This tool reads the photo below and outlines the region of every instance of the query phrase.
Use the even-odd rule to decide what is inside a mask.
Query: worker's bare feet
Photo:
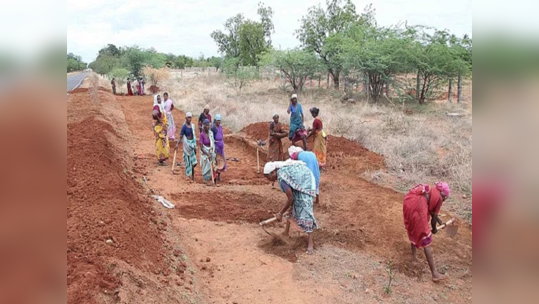
[[[433,274],[432,278],[433,282],[439,282],[447,279],[448,277],[437,272]]]
[[[306,253],[309,255],[313,255],[314,253],[314,248],[308,248]]]

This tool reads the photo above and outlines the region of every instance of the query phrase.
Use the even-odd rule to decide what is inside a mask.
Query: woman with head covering
[[[268,161],[284,161],[284,156],[283,145],[281,139],[287,136],[287,133],[283,129],[283,125],[279,121],[279,116],[280,115],[276,114],[273,116],[273,120],[270,125],[268,154],[267,157]]]
[[[158,110],[161,117],[161,119],[167,127],[167,131],[168,129],[168,120],[167,120],[165,108],[160,95],[159,94],[155,94],[157,95],[154,95],[154,99],[153,108],[154,110]]]
[[[300,147],[290,146],[288,150],[290,157],[290,159],[294,160],[298,160],[304,162],[314,175],[316,183],[316,204],[320,203],[319,202],[320,170],[318,162],[316,157],[314,153],[309,151],[305,151]]]
[[[182,127],[179,140],[177,143],[175,150],[178,150],[181,141],[183,145],[183,157],[185,165],[186,175],[189,178],[194,182],[195,167],[197,166],[196,151],[197,144],[196,143],[195,125],[192,122],[192,113],[187,111],[186,115],[185,122]]]
[[[155,137],[155,141],[156,153],[159,165],[164,166],[168,165],[164,162],[169,158],[169,143],[167,135],[167,127],[164,121],[165,117],[159,110],[158,106],[153,108],[152,116],[154,120],[152,128],[154,132]]]
[[[128,94],[126,95],[131,96],[135,95],[133,93],[133,92],[131,84],[131,82],[130,78],[127,78],[127,86]]]
[[[417,248],[424,248],[425,253],[432,275],[432,280],[436,282],[446,278],[437,271],[434,264],[432,252],[430,248],[432,241],[432,234],[437,233],[436,225],[443,223],[438,216],[440,210],[443,202],[450,196],[450,189],[448,183],[436,182],[434,187],[424,184],[420,184],[411,189],[404,199],[403,208],[403,214],[404,224],[407,231],[408,237],[411,243],[411,248],[414,261],[416,260],[416,254]]]
[[[169,96],[168,92],[164,92],[163,95],[164,101],[162,102],[166,115],[168,124],[168,128],[167,132],[169,137],[169,141],[175,141],[175,136],[176,128],[173,116],[172,114],[172,110],[174,110],[174,105],[173,101],[169,98]]]
[[[199,128],[202,129],[204,120],[206,120],[207,119],[210,123],[211,125],[212,121],[212,117],[210,114],[210,106],[208,105],[206,105],[203,111],[199,117]]]
[[[200,133],[200,147],[201,151],[200,162],[202,166],[202,172],[203,178],[207,185],[212,185],[208,182],[212,181],[212,174],[216,186],[215,177],[215,173],[213,169],[215,168],[215,160],[216,156],[215,151],[215,144],[214,137],[213,133],[210,128],[210,121],[207,119],[203,121],[203,127]]]
[[[222,170],[217,170],[217,180],[221,182],[220,176],[221,172],[227,171],[226,170],[226,159],[224,149],[224,136],[223,129],[221,125],[221,122],[222,118],[220,114],[216,114],[213,129],[212,127],[212,132],[214,136],[216,153],[221,155],[223,158],[224,162],[224,166]]]
[[[292,206],[291,217],[288,219],[284,235],[288,235],[291,222],[302,230],[308,234],[308,246],[307,253],[310,254],[314,253],[313,231],[318,228],[313,209],[313,198],[316,197],[316,185],[314,176],[307,166],[302,162],[290,160],[283,162],[267,162],[264,168],[264,175],[271,181],[278,181],[280,188],[287,196],[287,202],[276,216],[279,221],[281,221],[284,213]]]
[[[295,145],[297,141],[301,140],[303,143],[303,149],[307,151],[307,146],[306,142],[307,136],[304,125],[304,116],[303,112],[302,105],[298,103],[296,94],[292,94],[287,112],[290,116],[290,125],[289,138],[292,142],[293,145]]]
[[[318,161],[319,168],[324,168],[326,164],[327,156],[326,135],[323,129],[323,123],[321,118],[319,115],[319,108],[314,107],[309,110],[314,119],[313,128],[309,130],[307,137],[314,136],[314,142],[313,151],[315,154]]]

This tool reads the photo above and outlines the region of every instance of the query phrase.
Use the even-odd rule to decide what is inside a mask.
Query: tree
[[[385,86],[386,90],[389,84],[395,83],[394,78],[396,74],[408,72],[412,68],[413,37],[407,30],[403,30],[397,27],[387,28],[358,24],[349,30],[347,37],[344,42],[342,56],[344,63],[344,67],[347,73],[354,71],[365,77],[368,88],[367,93],[376,103],[382,95]]]
[[[439,86],[442,80],[446,79],[459,70],[462,63],[460,60],[455,60],[455,54],[448,44],[449,34],[445,31],[435,30],[434,34],[430,34],[425,31],[422,32],[419,40],[415,42],[414,59],[418,72],[419,104],[424,103]]]
[[[106,55],[100,55],[96,60],[90,64],[90,68],[100,75],[107,75],[115,68],[119,68],[120,66],[120,59],[112,56]]]
[[[225,55],[228,57],[236,58],[240,56],[240,41],[239,32],[240,28],[244,21],[244,18],[242,14],[239,14],[227,20],[224,25],[226,34],[220,30],[216,30],[212,32],[211,36],[215,41],[218,47],[220,53]]]
[[[262,61],[263,65],[275,67],[283,73],[287,81],[292,87],[296,93],[302,90],[307,76],[311,76],[319,70],[319,61],[313,52],[296,49],[283,51],[279,50],[273,50],[265,54]]]
[[[119,87],[123,87],[123,86],[126,82],[126,80],[129,76],[129,72],[127,69],[123,68],[116,68],[112,70],[109,75],[109,78],[115,78],[116,82]]]
[[[307,14],[300,19],[301,26],[296,32],[297,37],[300,41],[303,47],[308,50],[316,52],[323,61],[329,73],[333,76],[335,88],[339,88],[339,79],[342,69],[341,47],[342,45],[343,34],[353,25],[360,21],[367,24],[374,23],[374,11],[371,6],[366,7],[365,12],[360,16],[356,13],[356,8],[351,0],[326,0],[326,10],[319,6],[310,7]]]
[[[225,74],[227,78],[228,83],[232,85],[236,89],[238,93],[246,86],[252,81],[259,77],[256,68],[248,66],[240,66],[240,58],[226,58],[223,63],[222,69]]]
[[[272,21],[273,11],[270,7],[265,7],[263,3],[259,3],[257,12],[262,20],[259,22],[245,19],[243,15],[239,14],[229,19],[225,23],[225,32],[218,30],[214,31],[211,36],[215,41],[221,54],[228,58],[240,58],[240,65],[258,65],[261,54],[271,46],[271,35],[274,31],[274,26]]]
[[[87,64],[83,62],[81,57],[72,53],[68,53],[67,56],[67,72],[79,71],[83,70],[87,68]]]

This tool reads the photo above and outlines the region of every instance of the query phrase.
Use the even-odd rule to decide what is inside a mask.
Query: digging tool
[[[211,172],[212,182],[214,186],[215,184],[214,172],[213,165],[213,160],[211,158],[211,156],[208,158],[210,163]]]
[[[259,224],[262,228],[267,234],[275,239],[281,241],[279,242],[287,243],[281,236],[271,233],[265,229],[265,225],[266,225],[273,222],[277,220],[277,219],[275,216],[271,218],[261,222]]]
[[[172,174],[174,174],[174,170],[176,163],[177,150],[175,150],[173,161],[172,170],[171,169]]]
[[[260,174],[260,167],[259,152],[259,148],[265,145],[266,144],[265,141],[259,140],[255,140],[255,141],[257,144],[257,173]]]
[[[457,234],[458,230],[458,225],[456,225],[456,223],[455,219],[450,219],[450,220],[443,224],[439,226],[437,226],[437,230],[439,230],[444,229],[445,231],[448,236],[454,236]]]

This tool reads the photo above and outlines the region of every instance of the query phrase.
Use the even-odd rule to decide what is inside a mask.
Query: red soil
[[[139,184],[128,175],[125,169],[129,164],[122,146],[118,146],[118,139],[127,135],[118,133],[119,129],[103,119],[102,115],[95,115],[94,109],[81,106],[84,101],[88,102],[88,95],[82,94],[81,102],[71,101],[67,110],[73,114],[73,119],[68,119],[67,150],[67,275],[68,303],[91,303],[96,302],[94,297],[97,292],[101,291],[112,296],[121,283],[119,279],[111,274],[108,270],[111,264],[111,259],[124,261],[130,265],[149,272],[161,271],[169,267],[162,258],[163,254],[163,241],[156,226],[150,223],[151,208],[148,200],[141,195],[143,190]],[[81,121],[74,121],[76,117],[80,118],[88,115],[92,115]],[[112,244],[107,244],[107,240],[112,240]]]
[[[160,88],[154,85],[151,85],[148,90],[152,93],[155,94],[159,92],[160,90]]]

